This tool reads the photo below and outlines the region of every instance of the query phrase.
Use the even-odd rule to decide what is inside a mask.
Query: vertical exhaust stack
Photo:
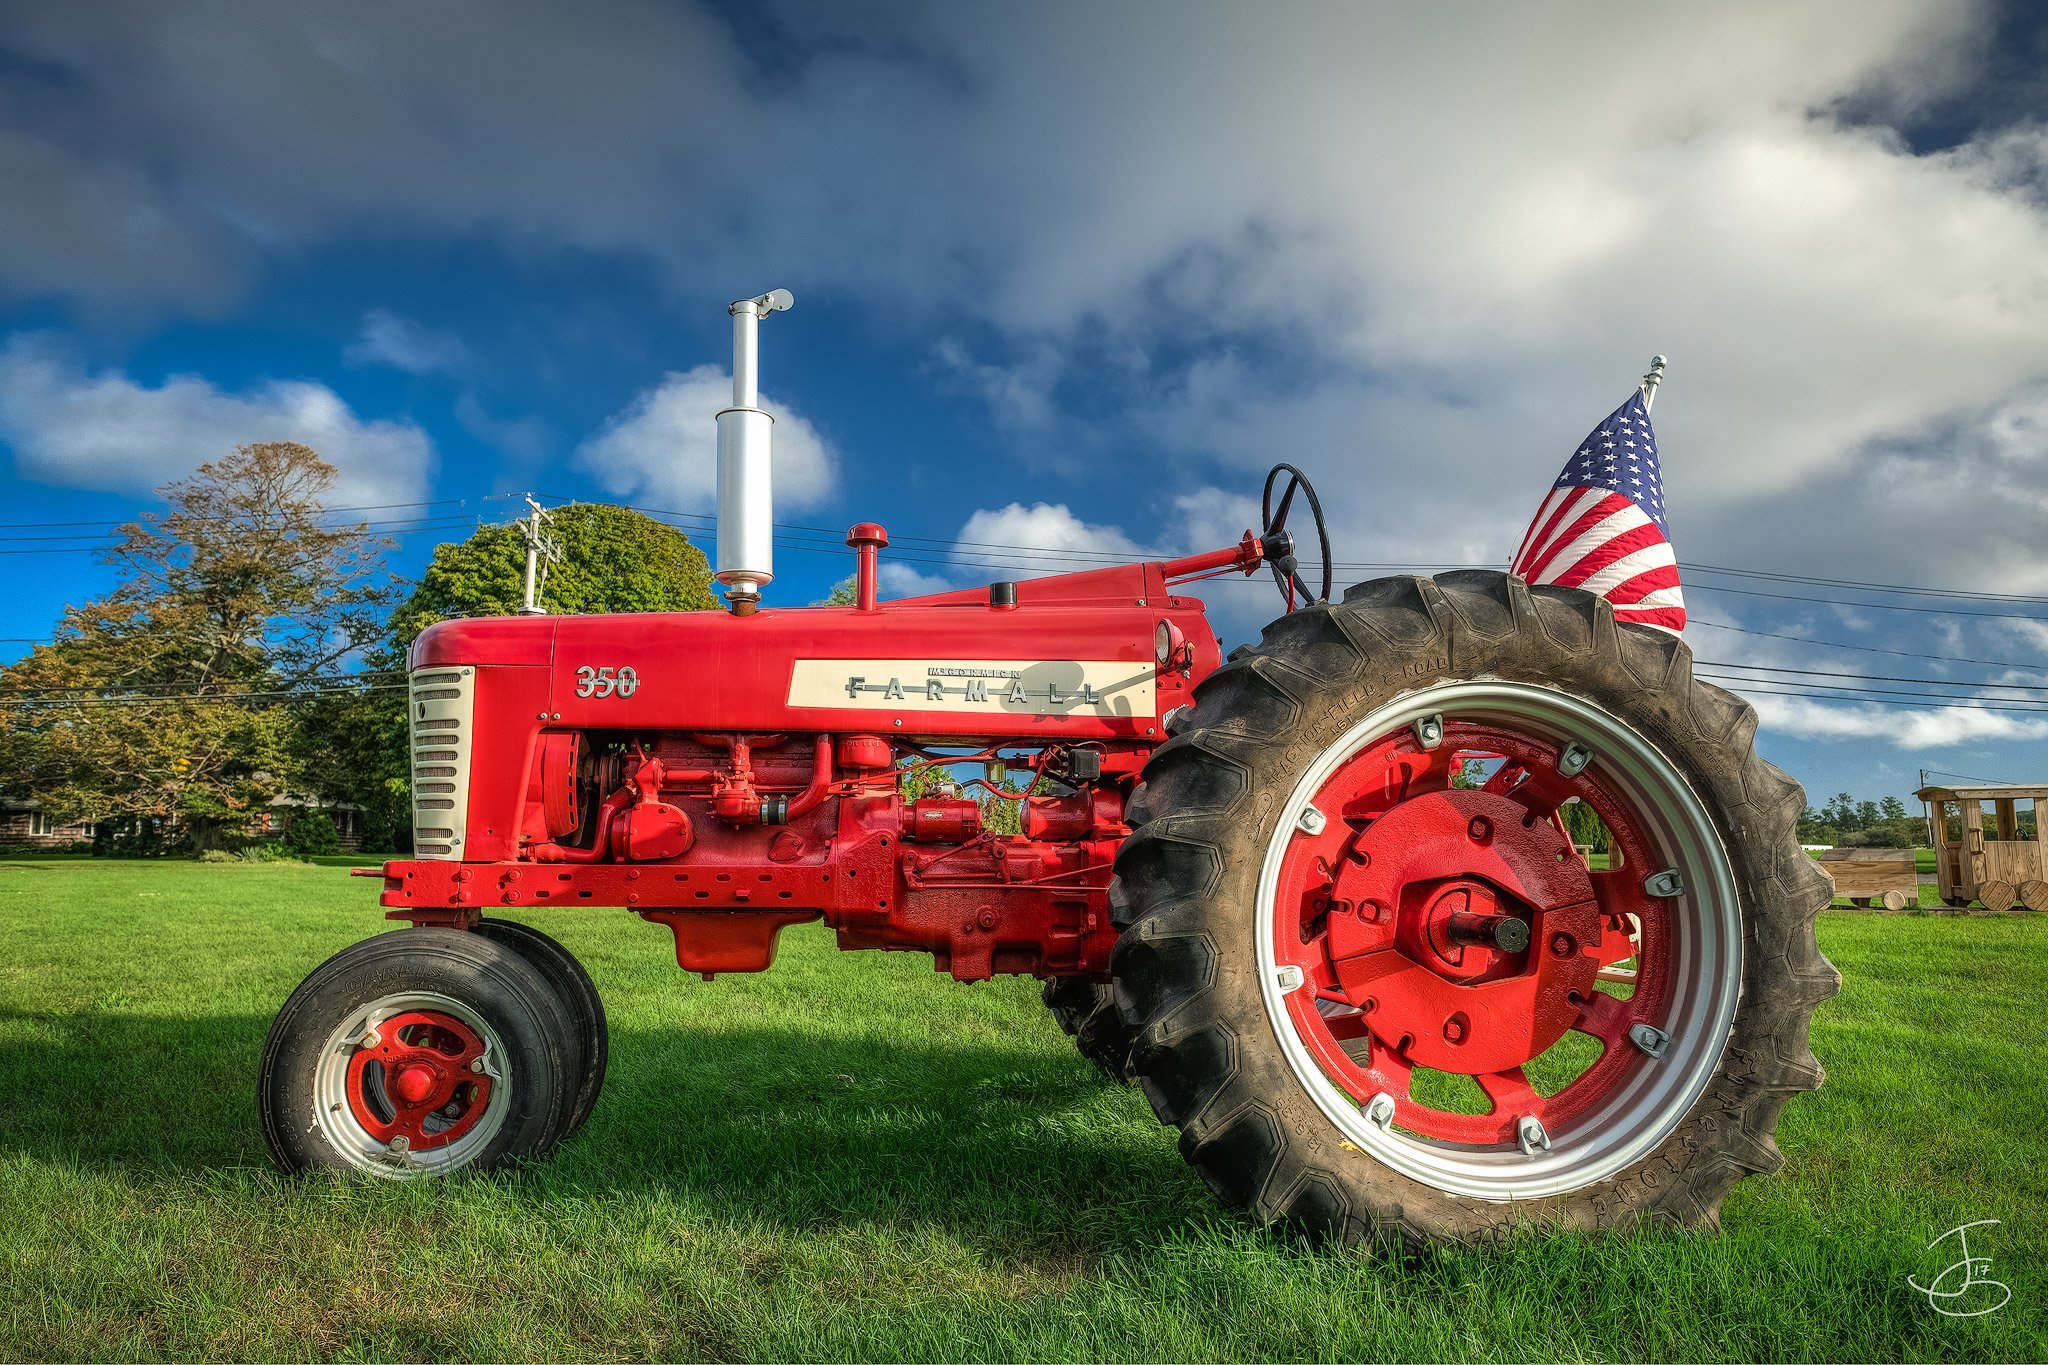
[[[759,603],[761,588],[772,580],[772,486],[771,453],[772,417],[758,406],[757,331],[759,319],[794,306],[788,290],[777,289],[756,297],[735,302],[729,308],[734,324],[733,404],[718,413],[718,483],[717,580],[726,586],[729,608],[737,615],[752,615]]]

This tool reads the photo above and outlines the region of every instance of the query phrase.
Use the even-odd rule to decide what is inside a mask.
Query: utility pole
[[[522,616],[546,614],[539,602],[540,593],[544,586],[547,566],[561,561],[561,553],[557,544],[543,532],[543,525],[553,518],[528,492],[524,496],[531,513],[519,522],[527,540],[524,579],[523,604],[519,611]]]

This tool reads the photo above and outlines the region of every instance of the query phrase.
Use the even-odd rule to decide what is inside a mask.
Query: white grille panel
[[[423,859],[460,860],[467,812],[473,708],[473,669],[436,668],[417,671],[409,679],[408,718],[413,757],[412,777],[415,855]]]

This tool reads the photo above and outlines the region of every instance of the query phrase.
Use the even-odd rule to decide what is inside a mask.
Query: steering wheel
[[[1297,608],[1297,594],[1301,605],[1330,600],[1333,585],[1330,543],[1325,520],[1318,497],[1306,476],[1293,465],[1282,463],[1275,465],[1266,478],[1262,495],[1262,548],[1290,613]],[[1285,527],[1297,491],[1303,495],[1312,517],[1320,554],[1320,595],[1313,594],[1301,575],[1295,538]],[[1283,474],[1289,476],[1276,509],[1273,500],[1274,488]]]

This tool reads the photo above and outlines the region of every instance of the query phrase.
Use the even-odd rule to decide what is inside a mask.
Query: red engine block
[[[811,759],[761,748],[740,737],[749,768],[713,767],[715,750],[698,740],[664,739],[625,758],[626,780],[598,805],[589,847],[537,842],[532,862],[480,866],[427,860],[388,863],[383,901],[394,918],[468,925],[494,906],[623,905],[674,930],[679,965],[707,975],[767,968],[783,926],[821,918],[837,930],[841,947],[927,951],[958,980],[984,979],[996,973],[1059,974],[1103,972],[1114,937],[1106,913],[1106,890],[1115,851],[1126,833],[1120,794],[1095,786],[1062,796],[1030,796],[1019,801],[1025,834],[989,833],[980,802],[952,797],[903,798],[894,761],[878,768],[838,763],[892,753],[876,736],[851,736],[834,745],[820,736]],[[560,789],[568,778],[544,765],[538,785],[556,798],[537,807],[550,834],[564,833]],[[1105,780],[1128,784],[1142,750],[1105,763]],[[580,760],[583,746],[543,744],[544,764]]]
[[[1149,753],[1165,739],[1165,718],[1222,659],[1199,600],[1173,595],[1174,581],[1255,567],[1263,551],[1249,535],[1239,547],[1172,563],[1131,565],[900,602],[782,611],[492,619],[443,622],[420,635],[411,658],[417,859],[387,863],[382,901],[394,919],[469,926],[494,907],[622,906],[673,929],[680,965],[705,974],[766,968],[783,926],[823,918],[846,946],[924,951],[962,981],[1004,973],[1104,975],[1114,937],[1106,906],[1113,858],[1127,831],[1123,809]],[[904,794],[915,771],[999,759],[1034,778],[1027,795]],[[984,827],[1007,801],[1017,813],[1013,834]]]

